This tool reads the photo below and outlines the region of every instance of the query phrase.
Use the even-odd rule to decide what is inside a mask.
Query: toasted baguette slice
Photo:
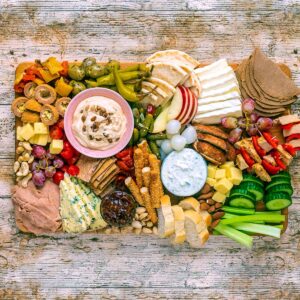
[[[202,219],[202,221],[206,226],[210,226],[212,221],[212,217],[211,216],[207,211],[201,210],[200,209],[199,213]]]
[[[186,238],[192,248],[199,248],[204,245],[207,240],[209,236],[209,234],[205,222],[200,214],[192,210],[184,211],[185,215],[185,224]]]
[[[172,210],[171,205],[170,197],[168,195],[164,195],[161,199],[161,207],[157,210],[158,214],[158,235],[162,238],[167,237],[173,234],[175,230],[175,222]]]
[[[185,217],[183,209],[179,206],[177,205],[171,206],[173,214],[175,222],[175,235],[174,233],[171,237],[171,243],[174,244],[181,244],[185,242],[186,236],[185,232],[184,223]]]
[[[189,198],[183,199],[184,200],[180,201],[179,206],[182,207],[183,210],[193,210],[197,212],[201,211],[200,210],[200,203],[196,199],[192,197],[187,197]]]

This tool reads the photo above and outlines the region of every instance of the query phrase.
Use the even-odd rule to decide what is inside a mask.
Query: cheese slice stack
[[[221,59],[205,67],[195,69],[194,71],[200,81],[201,87],[201,92],[198,101],[198,110],[192,122],[204,124],[216,124],[220,123],[221,119],[228,116],[237,117],[242,116],[240,91],[236,77],[234,72],[225,59]]]

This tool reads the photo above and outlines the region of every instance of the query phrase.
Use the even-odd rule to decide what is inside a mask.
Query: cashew
[[[20,167],[20,162],[19,161],[15,161],[14,166],[14,173],[17,173]]]
[[[32,177],[32,173],[28,173],[25,177],[22,178],[21,182],[21,186],[25,188],[28,186],[28,182]]]
[[[27,151],[31,152],[32,150],[32,148],[29,142],[23,142],[22,145]]]
[[[25,150],[22,146],[18,146],[16,150],[16,153],[19,154],[23,153],[24,149]]]
[[[24,178],[22,177],[16,177],[16,182],[20,183],[19,182]]]
[[[27,162],[23,162],[22,161],[21,166],[19,170],[16,174],[17,176],[21,176],[25,177],[24,176],[28,175],[29,171],[29,164]]]
[[[22,154],[21,156],[18,157],[18,162],[21,163],[24,161],[23,158]]]
[[[23,160],[27,162],[30,158],[30,154],[29,153],[25,153],[24,155],[23,153]]]
[[[29,164],[33,162],[34,160],[34,156],[30,156],[29,160],[28,161]]]

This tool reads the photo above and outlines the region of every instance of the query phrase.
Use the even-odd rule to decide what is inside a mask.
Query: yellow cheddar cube
[[[59,154],[63,149],[63,140],[53,139],[51,143],[50,144],[49,150],[51,154]]]
[[[215,179],[218,180],[225,178],[226,178],[226,170],[224,169],[217,169],[215,175]]]
[[[34,132],[36,135],[39,134],[47,134],[49,133],[48,126],[47,127],[44,123],[40,122],[36,122],[35,124],[34,122]]]
[[[48,141],[48,134],[37,134],[39,135],[35,135],[28,141],[32,144],[34,144],[38,145],[43,146],[47,145]]]
[[[16,132],[16,137],[18,141],[24,141],[24,139],[21,134],[22,128],[22,126],[18,126]]]
[[[20,131],[20,135],[23,139],[27,141],[33,136],[34,136],[34,129],[32,125],[28,123],[25,125],[24,125]]]
[[[239,185],[242,181],[243,180],[242,171],[240,169],[233,167],[227,170],[228,179],[235,185]]]
[[[226,162],[220,166],[221,169],[225,169],[227,171],[229,168],[234,167],[234,162],[232,161],[228,161]]]
[[[216,179],[212,178],[207,178],[206,181],[206,183],[212,187],[217,183]]]
[[[208,168],[207,172],[208,170],[208,178],[215,178],[215,174],[217,169],[217,166],[210,164],[209,163],[207,170]]]
[[[232,189],[233,185],[231,181],[226,178],[224,178],[220,180],[214,185],[214,189],[219,192],[223,194],[226,194]]]
[[[212,198],[214,201],[224,203],[226,199],[226,195],[217,191],[218,192],[215,192],[213,196],[212,197]]]

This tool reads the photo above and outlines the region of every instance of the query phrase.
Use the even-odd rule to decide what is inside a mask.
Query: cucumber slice
[[[271,178],[272,180],[276,178],[285,177],[291,179],[291,174],[290,176],[289,172],[285,171],[282,171],[276,174],[271,176]]]
[[[289,185],[291,187],[290,181],[285,178],[280,178],[279,180],[279,178],[271,182],[267,185],[265,190],[268,191],[266,192],[272,191],[273,187],[279,185]]]
[[[238,186],[232,189],[230,193],[230,197],[240,196],[246,198],[250,200],[254,200],[255,199],[255,195],[246,189],[242,187]]]
[[[288,194],[290,196],[292,196],[293,192],[293,189],[291,185],[287,183],[285,184],[279,184],[281,183],[278,184],[273,186],[268,192],[269,194],[273,193],[284,192]]]
[[[283,192],[279,192],[275,193],[272,193],[266,196],[266,208],[269,210],[280,210],[287,207],[291,205],[292,203],[291,197],[287,193]]]
[[[248,181],[250,182],[242,182],[242,183],[239,187],[244,189],[248,191],[254,195],[255,196],[255,200],[258,201],[262,200],[264,195],[264,189],[260,186],[262,185],[255,183],[257,182],[252,182]]]
[[[258,178],[250,174],[243,174],[243,179],[242,183],[247,182],[254,182],[258,184],[263,188],[264,187],[264,183]]]
[[[253,208],[255,207],[254,203],[250,200],[241,196],[235,196],[237,197],[230,198],[229,203],[230,206],[242,208]]]

